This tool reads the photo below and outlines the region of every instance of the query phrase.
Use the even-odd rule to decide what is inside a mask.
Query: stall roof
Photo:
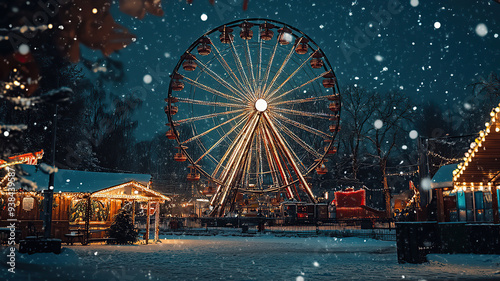
[[[157,201],[164,202],[165,200],[170,201],[170,198],[159,193],[149,188],[145,185],[136,181],[130,181],[118,185],[109,187],[92,193],[90,197],[99,198],[105,198],[122,199],[142,201]]]
[[[485,129],[479,132],[479,136],[471,146],[469,150],[465,155],[463,163],[459,164],[454,173],[454,181],[455,185],[470,186],[481,184],[489,184],[487,183],[498,184],[500,180],[500,123],[498,119],[500,116],[500,105],[490,112],[490,121],[485,124]]]
[[[457,168],[458,164],[451,164],[447,165],[441,166],[433,177],[431,183],[431,188],[442,188],[453,187],[453,171]]]
[[[110,187],[116,186],[128,182],[133,181],[141,183],[146,186],[152,175],[144,174],[112,173],[82,171],[59,169],[54,178],[54,192],[87,192],[91,193]],[[23,170],[28,173],[25,178],[36,183],[38,190],[42,190],[48,188],[48,183],[49,175],[40,170],[36,166],[22,165]]]

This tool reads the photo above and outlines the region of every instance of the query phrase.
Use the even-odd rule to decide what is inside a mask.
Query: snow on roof
[[[134,180],[145,185],[149,182],[151,175],[145,174],[112,173],[82,171],[59,169],[54,178],[54,192],[94,192],[102,189],[121,184]],[[35,182],[40,190],[47,189],[48,185],[49,175],[43,172],[35,166],[27,165],[22,165],[23,170],[30,174],[25,176],[28,180]]]
[[[457,168],[458,164],[448,164],[450,165],[445,165],[439,168],[439,169],[433,177],[431,183],[431,188],[438,188],[453,187],[453,171]]]

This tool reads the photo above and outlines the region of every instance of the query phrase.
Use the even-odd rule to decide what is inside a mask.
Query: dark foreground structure
[[[427,261],[426,255],[432,253],[443,253],[454,254],[463,253],[486,254],[500,254],[500,225],[496,224],[477,224],[462,222],[448,223],[426,222],[400,222],[396,224],[396,235],[398,259],[398,263],[422,263]]]

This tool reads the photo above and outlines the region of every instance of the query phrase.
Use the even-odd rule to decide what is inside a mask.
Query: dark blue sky
[[[500,72],[500,4],[487,0],[428,1],[402,0],[394,7],[392,1],[333,1],[317,0],[313,1],[251,0],[247,11],[242,10],[242,0],[220,0],[212,7],[207,0],[197,0],[190,6],[184,1],[162,1],[166,15],[161,18],[149,16],[137,21],[117,11],[115,17],[137,35],[137,41],[113,57],[121,59],[125,63],[127,79],[124,84],[116,87],[113,91],[126,93],[137,87],[145,89],[144,104],[137,112],[139,127],[136,132],[138,139],[149,139],[158,132],[165,132],[167,119],[163,109],[169,81],[165,75],[170,73],[187,47],[203,33],[222,24],[241,18],[261,17],[282,21],[303,31],[318,43],[329,59],[336,73],[340,86],[358,84],[366,88],[384,91],[396,88],[401,89],[418,104],[427,100],[433,100],[445,107],[458,103],[467,95],[472,94],[471,89],[464,88],[481,77],[486,77],[492,72]],[[151,84],[144,84],[143,77],[149,73],[153,78]],[[391,18],[382,20],[373,15],[381,12]],[[206,22],[201,19],[202,13],[207,15]]]

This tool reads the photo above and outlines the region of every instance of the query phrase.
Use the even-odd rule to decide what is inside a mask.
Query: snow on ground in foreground
[[[108,245],[74,246],[68,247],[81,257],[74,265],[58,265],[59,269],[54,272],[53,265],[38,265],[32,268],[18,268],[16,275],[8,275],[4,264],[0,266],[0,280],[88,280],[208,280],[438,280],[469,280],[473,279],[490,280],[500,280],[500,255],[445,255],[437,254],[429,255],[429,263],[419,265],[407,264],[398,264],[395,242],[390,242],[359,238],[339,238],[323,237],[297,238],[277,237],[264,235],[259,237],[191,236],[163,236],[161,244],[123,246]]]

